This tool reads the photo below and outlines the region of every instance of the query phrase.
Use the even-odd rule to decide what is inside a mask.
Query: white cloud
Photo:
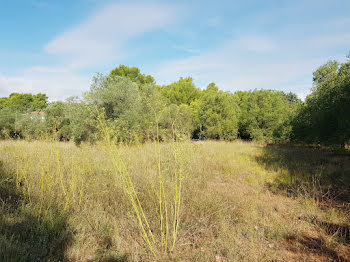
[[[59,65],[53,66],[40,65],[25,69],[19,75],[11,77],[0,75],[0,96],[7,96],[13,92],[18,92],[45,93],[53,100],[61,100],[71,96],[79,96],[90,88],[91,75],[87,76],[83,74],[79,73],[82,69],[88,69],[92,67],[96,67],[127,57],[123,48],[129,40],[144,33],[165,28],[179,19],[180,15],[180,7],[174,4],[118,3],[113,3],[98,11],[81,24],[77,25],[63,33],[51,41],[45,46],[44,51],[60,61]]]
[[[0,75],[0,97],[7,96],[11,93],[14,92],[19,92],[19,90],[21,90],[20,92],[22,92],[22,88],[24,84],[25,81],[24,81],[21,79],[15,77],[11,77],[3,76]]]
[[[276,44],[274,40],[270,38],[262,36],[244,36],[237,41],[236,45],[240,48],[244,49],[248,51],[251,51],[259,53],[269,52],[273,51],[276,47]]]
[[[312,72],[319,66],[327,61],[329,57],[318,54],[320,50],[323,51],[343,46],[350,43],[350,38],[348,34],[338,34],[325,36],[300,39],[289,41],[283,39],[260,35],[255,36],[250,35],[227,41],[219,47],[208,52],[182,59],[170,61],[159,66],[155,75],[160,82],[166,84],[176,80],[181,76],[192,76],[196,81],[200,80],[199,84],[203,86],[211,82],[215,82],[224,90],[231,91],[257,89],[277,89],[296,92],[302,98],[304,98],[312,86]],[[294,81],[302,82],[298,85],[291,85]],[[333,56],[332,59],[343,60],[338,56]],[[327,39],[336,39],[335,43],[329,40],[326,42]],[[329,51],[322,53],[329,54]]]
[[[175,46],[171,46],[175,49],[179,50],[192,54],[199,54],[200,52],[200,50],[198,49],[189,48],[184,46],[178,45],[173,45]]]
[[[309,91],[300,91],[296,93],[298,97],[299,98],[303,101],[305,101],[306,97],[311,93],[311,90],[307,90]]]
[[[71,96],[80,96],[83,91],[87,91],[90,85],[91,78],[72,72],[73,73],[62,71],[46,71],[48,70],[39,71],[35,68],[26,70],[19,77],[10,77],[0,76],[0,97],[7,96],[12,92],[31,93],[44,93],[48,95],[50,100],[62,100]]]
[[[55,67],[39,66],[35,66],[30,68],[26,71],[37,73],[66,73],[70,71],[66,68],[60,67]]]
[[[174,47],[182,50],[188,53],[188,58],[169,61],[159,65],[154,71],[148,70],[161,83],[169,83],[176,80],[181,76],[193,76],[202,86],[210,82],[215,82],[225,90],[245,90],[257,88],[277,88],[295,92],[304,97],[307,92],[307,86],[311,86],[311,72],[329,59],[329,55],[333,55],[332,60],[341,58],[333,50],[338,50],[350,45],[350,33],[340,33],[346,30],[350,20],[346,17],[332,22],[326,21],[324,25],[310,25],[302,30],[308,37],[300,37],[299,32],[301,28],[291,25],[284,32],[268,35],[263,33],[242,35],[234,39],[228,40],[221,45],[203,53],[192,44],[197,41],[189,41]],[[170,25],[182,20],[185,9],[176,4],[160,2],[156,3],[112,3],[94,13],[83,22],[72,27],[47,43],[42,52],[59,61],[56,66],[38,65],[27,69],[16,76],[0,76],[0,96],[5,96],[12,92],[42,92],[48,94],[51,99],[62,99],[72,95],[78,95],[89,89],[91,75],[86,76],[80,72],[90,70],[128,58],[130,54],[125,51],[128,43],[136,37],[146,33],[158,30],[167,30]],[[218,16],[209,17],[206,21],[197,22],[220,29],[225,22]],[[196,36],[181,26],[181,33],[185,39],[196,40]],[[327,28],[327,32],[333,32],[326,35],[317,35],[311,28]],[[298,81],[298,85],[292,85],[294,81]]]
[[[69,58],[69,66],[72,68],[84,68],[90,66],[96,66],[126,57],[122,49],[128,40],[143,33],[164,28],[178,19],[180,14],[180,9],[176,6],[172,4],[154,4],[138,3],[128,4],[118,3],[109,5],[96,13],[86,21],[65,32],[47,44],[44,50],[50,54],[62,56]]]

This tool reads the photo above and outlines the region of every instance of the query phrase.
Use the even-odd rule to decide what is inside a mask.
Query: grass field
[[[10,141],[0,141],[0,261],[259,261],[350,261],[350,157],[347,153],[338,154],[317,148],[292,145],[272,145],[242,142],[218,142],[214,141],[148,144],[129,146],[110,146],[104,143],[93,145],[84,144],[78,147],[71,143]]]

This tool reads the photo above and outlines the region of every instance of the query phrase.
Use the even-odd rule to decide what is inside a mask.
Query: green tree
[[[160,121],[160,125],[163,130],[163,134],[164,140],[172,139],[173,138],[176,140],[185,140],[190,138],[192,130],[191,116],[191,112],[190,108],[186,105],[180,105],[180,106],[173,104],[169,104],[166,108],[162,113]]]
[[[0,110],[0,138],[20,137],[16,127],[16,123],[20,115],[18,112],[9,107],[5,107],[1,109]]]
[[[324,81],[335,76],[336,75],[339,68],[339,64],[338,62],[334,60],[330,60],[325,64],[321,66],[314,72],[313,73],[313,82],[314,88],[315,90],[318,86],[320,84]]]
[[[67,114],[69,107],[68,103],[60,101],[50,103],[45,110],[46,116],[46,120],[45,122],[47,127],[48,133],[52,135],[54,138],[59,140],[60,141],[69,141],[71,137],[70,122],[70,120]]]
[[[166,111],[167,105],[167,100],[162,94],[159,87],[151,84],[143,86],[141,93],[142,103],[142,111],[141,109],[142,117],[142,122],[141,122],[144,135],[143,134],[144,139],[156,140],[157,134],[157,123],[158,127],[159,138],[163,140],[169,137],[166,128],[166,124],[162,126],[162,122],[164,119],[164,115]]]
[[[140,71],[140,69],[136,67],[131,67],[124,65],[120,65],[120,66],[113,69],[109,75],[109,77],[114,78],[115,76],[126,77],[128,78],[135,83],[143,85],[144,84],[153,84],[155,83],[154,78],[150,75],[141,74]]]
[[[238,101],[237,97],[227,92],[209,92],[202,97],[201,100],[200,107],[198,112],[202,130],[201,131],[201,136],[205,138],[217,139],[232,140],[237,138],[238,125],[239,113]]]
[[[80,101],[77,97],[72,97],[63,102],[61,101],[50,103],[45,111],[46,114],[44,123],[46,127],[46,132],[56,139],[62,141],[74,141],[78,145],[84,141],[88,141],[92,142],[98,140],[100,136],[97,127],[96,113],[93,108],[84,101]]]
[[[87,102],[91,105],[96,106],[104,111],[106,118],[120,141],[128,142],[145,139],[142,134],[146,127],[144,126],[146,117],[143,116],[147,113],[142,110],[145,108],[143,103],[141,91],[138,84],[125,77],[116,76],[112,78],[110,77],[105,77],[101,75],[95,78],[95,81],[91,88],[90,92],[85,95]]]
[[[244,139],[264,140],[289,139],[291,128],[290,122],[297,107],[300,102],[294,94],[284,94],[286,93],[270,90],[256,90],[252,92],[238,92],[235,94],[239,97],[241,112],[239,123],[239,136]]]
[[[47,101],[48,97],[44,94],[38,93],[40,94],[35,95],[27,93],[23,94],[17,93],[11,93],[8,99],[3,99],[0,102],[3,105],[0,107],[10,107],[17,111],[21,112],[32,111],[39,111],[43,109],[47,106]]]
[[[66,103],[67,109],[65,112],[65,116],[69,121],[69,139],[73,141],[78,145],[84,141],[94,142],[100,138],[100,134],[98,129],[97,116],[97,112],[90,106],[84,101],[79,100],[76,96],[68,98]]]
[[[317,88],[313,89],[311,94],[307,98],[303,106],[299,109],[298,113],[293,122],[293,138],[297,140],[309,143],[315,143],[344,148],[346,144],[350,142],[350,61],[341,65],[339,69],[329,74],[321,81],[315,80]],[[329,62],[325,65],[320,67],[316,72],[317,72],[322,68],[329,68]],[[335,61],[333,64],[338,65]]]
[[[195,86],[191,77],[183,78],[181,77],[178,81],[171,84],[170,85],[161,87],[161,91],[164,96],[168,99],[170,103],[179,105],[184,104],[189,105],[195,100],[200,98],[201,94],[201,93],[200,89]]]
[[[25,94],[17,93],[13,93],[6,97],[0,98],[0,131],[2,134],[0,137],[27,138],[36,138],[40,135],[38,134],[43,132],[43,119],[37,119],[30,114],[31,111],[42,111],[47,105],[47,101],[48,97],[44,94],[40,94],[35,95],[27,93]]]
[[[7,107],[8,103],[8,98],[6,97],[1,97],[0,100],[0,109],[2,109],[6,107]]]
[[[204,92],[218,92],[219,90],[218,86],[214,83],[209,83],[211,84],[207,85],[206,90],[205,88]]]
[[[15,123],[16,129],[18,134],[20,134],[20,137],[25,139],[28,140],[32,140],[41,139],[47,137],[48,132],[47,131],[47,127],[44,116],[40,114],[32,114],[28,113],[26,114],[19,114],[19,116],[17,116],[16,125]]]

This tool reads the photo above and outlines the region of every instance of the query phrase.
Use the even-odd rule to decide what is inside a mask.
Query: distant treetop
[[[0,109],[5,107],[9,107],[15,110],[25,112],[23,111],[28,111],[32,110],[35,111],[39,111],[43,109],[47,106],[48,100],[47,102],[48,97],[45,94],[39,93],[35,95],[28,93],[12,93],[7,97],[0,98]]]
[[[155,82],[154,78],[150,75],[141,74],[140,71],[141,70],[137,67],[131,67],[124,65],[120,65],[120,66],[113,69],[109,75],[109,77],[119,76],[123,76],[128,78],[134,82],[136,82],[138,84],[154,84]]]

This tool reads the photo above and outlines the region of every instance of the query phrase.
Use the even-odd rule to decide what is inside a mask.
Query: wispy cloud
[[[194,54],[199,54],[200,52],[200,50],[198,49],[190,48],[183,46],[178,45],[174,45],[173,48],[179,50],[183,51],[187,53]]]
[[[234,45],[240,49],[243,49],[247,51],[253,51],[251,52],[261,53],[270,52],[276,49],[277,45],[275,41],[272,38],[258,35],[247,35],[249,36],[244,36],[235,41]]]
[[[70,68],[85,68],[91,66],[96,66],[120,59],[125,58],[126,54],[123,52],[123,48],[129,39],[144,33],[165,28],[179,19],[180,13],[178,6],[171,4],[148,4],[142,3],[122,4],[112,4],[100,10],[89,18],[84,22],[70,29],[48,43],[45,48],[45,51],[50,54],[66,57],[69,61]]]
[[[124,47],[132,38],[143,34],[149,32],[163,29],[179,20],[181,16],[180,5],[155,3],[151,4],[141,3],[116,3],[108,5],[97,11],[80,24],[74,26],[47,43],[43,51],[59,62],[54,66],[40,65],[25,69],[19,75],[11,77],[0,76],[0,96],[6,96],[13,92],[31,92],[35,93],[40,92],[45,93],[54,100],[66,98],[73,95],[81,95],[81,93],[89,89],[90,83],[91,75],[87,76],[81,73],[81,70],[88,70],[92,67],[96,68],[107,63],[114,62],[128,57]],[[39,1],[35,1],[36,4],[45,4],[45,2]]]
[[[268,88],[293,91],[304,97],[311,84],[312,71],[329,59],[339,59],[349,52],[350,36],[348,29],[350,20],[339,7],[326,1],[321,5],[316,5],[317,0],[278,4],[267,2],[262,5],[255,0],[245,4],[233,4],[229,1],[220,5],[213,4],[209,1],[200,2],[151,0],[135,2],[113,2],[109,0],[88,0],[94,6],[101,6],[79,23],[67,28],[67,30],[44,42],[42,51],[28,58],[29,61],[46,61],[33,64],[16,74],[6,75],[0,73],[0,96],[5,96],[12,92],[44,92],[54,99],[61,99],[73,95],[78,95],[89,89],[91,76],[95,71],[103,71],[115,64],[124,63],[133,63],[154,76],[159,84],[173,82],[181,76],[192,75],[200,86],[204,86],[210,82],[215,82],[223,89],[229,91]],[[36,7],[46,8],[50,1],[42,0],[31,0]],[[14,56],[5,50],[5,60]],[[7,73],[11,71],[5,61],[3,66]],[[16,56],[21,58],[20,51],[15,51]],[[57,2],[52,6],[63,6]]]
[[[70,72],[63,69],[58,69],[54,70],[51,68],[43,69],[35,68],[31,68],[23,71],[20,76],[10,77],[0,76],[0,96],[6,96],[13,92],[30,93],[44,93],[48,95],[51,100],[62,100],[71,96],[80,96],[82,92],[87,90],[91,82],[91,78],[74,72]]]
[[[31,2],[31,5],[36,8],[46,8],[50,7],[50,3],[46,1],[39,0],[35,0]]]
[[[222,89],[231,91],[257,89],[265,88],[296,92],[301,98],[305,98],[311,87],[311,75],[314,70],[323,63],[327,61],[329,57],[318,54],[320,50],[324,51],[346,45],[350,45],[350,38],[348,34],[340,34],[334,35],[314,37],[306,37],[303,39],[297,39],[293,41],[280,39],[267,35],[244,35],[238,38],[226,41],[219,47],[210,51],[196,55],[187,58],[170,61],[163,64],[156,71],[156,79],[160,79],[162,83],[169,83],[176,80],[181,76],[192,76],[198,81],[200,85],[205,85],[213,81],[217,83]],[[341,60],[339,56],[333,58]],[[334,39],[337,41],[332,41],[328,39]],[[298,83],[293,86],[293,82]]]

